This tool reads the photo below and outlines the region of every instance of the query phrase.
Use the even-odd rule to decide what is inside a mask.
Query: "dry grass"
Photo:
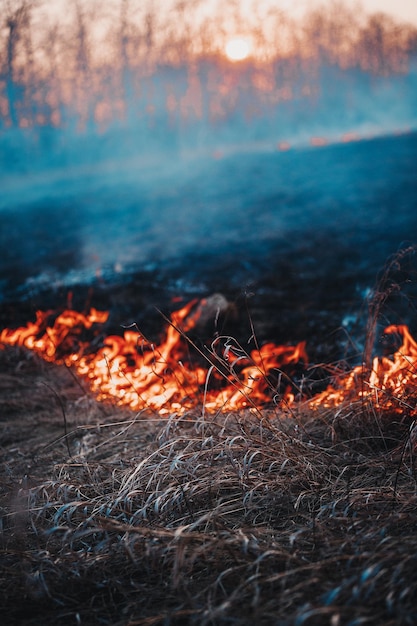
[[[1,351],[0,404],[2,411],[2,525],[0,602],[8,624],[92,624],[132,625],[312,624],[415,624],[417,620],[416,439],[411,412],[405,406],[403,416],[382,414],[361,403],[313,413],[301,404],[290,417],[281,411],[264,411],[262,420],[250,411],[202,418],[197,412],[162,420],[152,415],[130,413],[95,403],[77,384],[66,369],[47,364],[16,348]],[[64,415],[69,435],[64,437]]]

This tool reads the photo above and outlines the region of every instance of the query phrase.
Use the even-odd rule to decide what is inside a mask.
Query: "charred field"
[[[121,625],[238,624],[414,624],[417,618],[416,529],[415,348],[403,354],[411,385],[384,389],[374,382],[372,396],[348,394],[335,404],[311,405],[317,384],[320,390],[359,363],[368,344],[387,366],[395,349],[380,340],[384,324],[415,324],[415,247],[406,243],[375,275],[376,264],[402,232],[411,232],[412,214],[405,212],[404,222],[396,216],[391,232],[384,229],[379,218],[371,229],[359,230],[339,258],[336,250],[343,234],[335,228],[326,248],[317,245],[317,236],[301,239],[311,261],[303,262],[299,238],[291,239],[290,254],[249,256],[255,272],[253,300],[228,280],[228,257],[191,264],[188,277],[180,260],[158,270],[80,284],[28,291],[18,302],[13,296],[2,304],[3,326],[19,326],[39,307],[107,308],[111,313],[104,330],[108,334],[134,320],[156,339],[161,328],[161,314],[143,304],[152,300],[164,312],[175,307],[171,299],[181,293],[182,300],[209,295],[217,285],[233,304],[234,316],[221,327],[244,341],[255,328],[258,342],[308,336],[314,367],[304,371],[305,395],[292,404],[277,402],[274,394],[264,407],[209,412],[202,406],[162,416],[153,409],[135,411],[98,400],[84,380],[63,364],[46,362],[24,346],[4,346],[0,353],[1,459],[1,606],[9,624],[104,624]],[[354,326],[342,326],[346,311],[362,301],[363,313]],[[201,347],[214,328],[206,325],[190,336]],[[409,210],[414,200],[411,181],[399,199]],[[377,253],[371,262],[356,242],[365,241]],[[367,302],[362,295],[373,274],[377,277]],[[285,269],[273,279],[272,263]],[[335,304],[321,308],[323,293]],[[333,259],[346,259],[335,273]],[[294,260],[293,271],[288,271],[290,257]],[[356,389],[365,383],[358,375]]]
[[[230,196],[215,192],[226,202],[244,245],[230,240],[227,224],[202,245],[202,237],[188,242],[187,254],[171,249],[158,266],[117,272],[109,257],[110,270],[96,277],[92,260],[77,261],[81,243],[94,234],[94,217],[85,231],[79,206],[74,217],[79,233],[70,252],[76,273],[58,273],[69,261],[59,257],[68,222],[60,230],[49,208],[55,238],[34,230],[39,246],[27,239],[19,257],[11,244],[3,263],[3,280],[8,280],[10,267],[19,267],[18,285],[10,283],[3,289],[2,328],[24,326],[38,308],[85,310],[92,306],[110,311],[104,332],[119,333],[134,322],[155,342],[161,333],[161,317],[192,298],[206,298],[215,292],[223,294],[233,314],[221,320],[222,330],[247,345],[254,330],[257,342],[295,343],[306,338],[311,367],[303,372],[304,393],[291,403],[278,401],[276,392],[263,407],[205,411],[203,388],[200,406],[162,416],[150,408],[133,411],[110,402],[101,402],[69,365],[47,362],[23,345],[4,345],[0,352],[1,463],[1,605],[8,624],[217,625],[413,624],[417,620],[416,505],[416,346],[402,355],[397,336],[394,347],[381,339],[386,324],[406,324],[415,333],[415,181],[414,170],[415,134],[282,155],[251,155],[240,179]],[[257,200],[246,195],[253,181],[287,167],[306,181],[296,200],[306,203],[295,216],[289,197],[288,220],[274,240],[269,231],[277,196],[265,194]],[[374,381],[370,396],[362,391],[370,379],[354,375],[355,386],[336,403],[311,403],[315,395],[360,365],[367,349],[382,359],[379,383]],[[408,386],[381,386],[383,378],[398,351],[405,364],[400,375],[411,377]],[[25,222],[6,212],[8,241],[35,222],[28,205]],[[237,166],[233,159],[227,159],[203,177],[210,200],[210,183]],[[220,330],[210,321],[190,337],[200,349]],[[252,222],[239,221],[228,198],[253,206]],[[201,196],[202,177],[187,183],[188,194]],[[329,173],[332,186],[320,196],[317,189]],[[331,166],[343,150],[345,170]],[[163,189],[155,203],[168,202]],[[128,253],[140,249],[129,240]],[[57,261],[53,274],[43,272]],[[98,333],[94,344],[106,341]]]

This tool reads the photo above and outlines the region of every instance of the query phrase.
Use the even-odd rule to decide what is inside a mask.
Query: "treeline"
[[[260,8],[255,0],[250,9],[250,33],[238,0],[221,0],[217,11],[207,14],[205,0],[174,0],[168,9],[166,1],[114,0],[107,2],[72,0],[62,3],[62,11],[56,12],[56,3],[37,0],[0,0],[1,11],[0,50],[0,134],[12,129],[64,129],[89,133],[104,133],[117,127],[141,130],[140,138],[184,132],[197,125],[202,135],[207,124],[220,126],[231,120],[249,126],[254,120],[276,118],[278,109],[286,122],[301,112],[307,113],[320,102],[334,106],[343,105],[342,92],[354,83],[363,90],[372,90],[387,78],[407,76],[417,54],[417,30],[410,25],[400,24],[385,14],[368,15],[339,2],[308,13],[300,20],[290,19],[284,12],[270,6]],[[255,53],[248,61],[235,63],[225,60],[224,51],[226,39],[233,32],[250,35]],[[348,78],[345,87],[335,88],[334,80],[342,74]]]

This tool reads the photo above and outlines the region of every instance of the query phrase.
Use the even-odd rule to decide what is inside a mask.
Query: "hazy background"
[[[128,293],[136,316],[145,302],[157,305],[165,289],[181,297],[221,290],[232,298],[252,291],[259,302],[258,318],[267,337],[285,341],[312,335],[320,342],[337,328],[351,329],[385,259],[402,245],[415,241],[416,225],[417,36],[415,3],[365,3],[363,10],[354,2],[311,3],[211,1],[147,2],[128,0],[52,3],[33,0],[1,0],[0,77],[0,301],[4,307],[16,302],[29,302],[32,308],[41,305],[47,291],[60,303],[78,285],[111,290],[117,284],[135,285]],[[252,49],[247,59],[235,63],[225,56],[226,43],[235,35],[246,37]],[[369,10],[389,8],[389,14]]]
[[[212,154],[214,150],[239,150],[254,146],[276,149],[279,145],[308,143],[316,134],[337,142],[343,136],[387,133],[416,127],[416,95],[416,27],[382,13],[370,14],[360,10],[357,2],[293,3],[291,11],[281,7],[288,3],[193,0],[141,2],[137,0],[113,0],[107,3],[67,1],[65,5],[35,0],[2,0],[0,109],[1,165],[4,172],[27,172],[139,156],[162,155]],[[236,64],[225,58],[225,43],[236,34],[248,38],[252,53],[246,60]]]

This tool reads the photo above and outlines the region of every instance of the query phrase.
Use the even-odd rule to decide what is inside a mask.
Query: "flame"
[[[369,400],[377,408],[381,410],[388,410],[401,414],[406,406],[414,414],[417,410],[415,401],[417,385],[417,344],[406,325],[390,325],[384,329],[384,336],[392,335],[401,339],[401,344],[390,357],[374,357],[370,371],[363,365],[357,366],[324,391],[313,398],[309,403],[312,408],[323,407],[335,407],[346,401]]]
[[[317,136],[315,136],[310,138],[310,145],[314,147],[320,147],[325,146],[328,144],[328,140],[326,138]]]
[[[124,330],[123,335],[110,335],[101,340],[104,325],[109,314],[92,308],[88,314],[67,310],[55,316],[50,312],[37,311],[35,321],[16,329],[5,329],[0,334],[0,345],[15,345],[28,348],[48,361],[66,364],[87,382],[99,400],[113,400],[134,410],[152,409],[162,413],[183,412],[203,402],[207,411],[228,410],[249,407],[255,408],[272,402],[279,389],[279,400],[289,403],[295,399],[288,375],[283,386],[281,380],[282,368],[289,373],[300,361],[307,362],[304,342],[294,346],[277,346],[271,343],[246,353],[228,338],[218,338],[204,360],[204,365],[199,364],[198,359],[202,352],[192,356],[186,333],[196,327],[201,309],[194,300],[172,314],[161,344],[152,344],[138,330],[131,328]],[[271,381],[272,373],[279,383],[274,386]]]
[[[308,364],[305,342],[290,346],[268,343],[247,353],[232,338],[216,337],[207,353],[200,350],[189,340],[187,333],[195,328],[200,317],[204,301],[194,300],[172,314],[161,343],[153,344],[138,330],[132,327],[124,330],[123,335],[104,336],[104,325],[108,319],[108,313],[93,308],[86,314],[70,310],[57,314],[50,311],[37,311],[36,321],[15,329],[4,329],[0,334],[0,346],[13,345],[25,347],[35,352],[47,361],[66,364],[84,379],[99,400],[110,400],[135,410],[151,409],[163,414],[184,412],[203,403],[207,411],[237,410],[243,408],[256,409],[269,404],[287,406],[295,402],[295,386],[291,378],[300,366]],[[341,376],[323,391],[306,401],[311,409],[336,407],[346,401],[367,400],[380,409],[401,413],[405,405],[414,412],[417,383],[417,344],[406,325],[391,325],[384,330],[385,335],[400,338],[401,344],[391,356],[374,357],[370,371],[359,365]]]
[[[353,132],[347,132],[342,135],[341,139],[342,143],[346,143],[355,142],[359,140],[360,140],[360,134],[352,131]]]

